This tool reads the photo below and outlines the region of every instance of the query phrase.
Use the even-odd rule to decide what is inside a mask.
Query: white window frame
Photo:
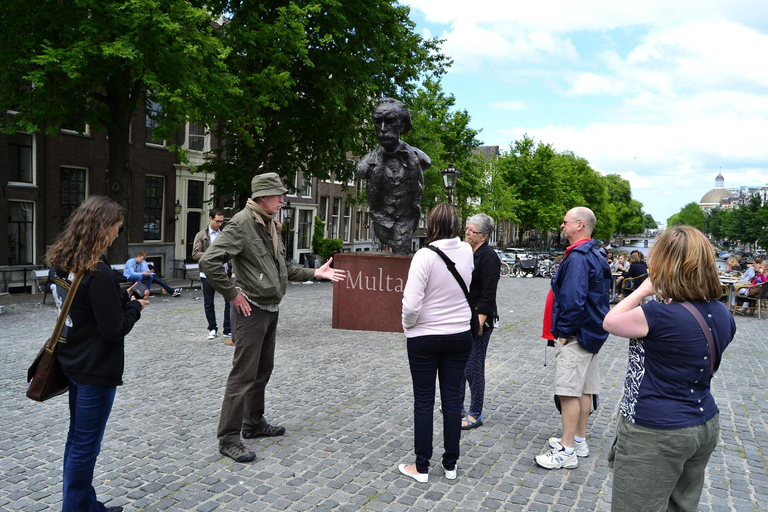
[[[345,202],[343,210],[344,210],[343,220],[344,222],[342,230],[343,232],[343,236],[342,240],[345,242],[351,242],[351,225],[352,209],[350,205]]]
[[[187,151],[199,153],[203,153],[210,150],[210,134],[207,128],[204,124],[195,122],[188,122],[185,127],[186,137],[185,143]],[[191,144],[191,138],[194,137],[202,137],[202,149],[192,149]],[[203,135],[195,134],[191,134],[191,129],[192,125],[197,125],[203,127]]]
[[[166,141],[163,140],[159,143],[149,138],[149,130],[153,131],[160,124],[155,120],[151,119],[150,112],[157,112],[162,113],[162,108],[160,104],[151,100],[146,107],[145,116],[145,137],[146,135],[145,145],[158,148],[166,146]],[[154,126],[150,126],[150,122],[154,124]]]

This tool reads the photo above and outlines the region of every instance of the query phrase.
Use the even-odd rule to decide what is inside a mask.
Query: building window
[[[86,169],[80,168],[61,167],[61,172],[60,195],[60,228],[63,230],[70,215],[86,198],[86,177],[87,173]]]
[[[160,124],[157,119],[163,111],[159,103],[150,101],[147,107],[146,120],[146,142],[149,144],[160,145],[160,146],[164,145],[164,140],[157,137],[154,133]]]
[[[162,232],[162,221],[164,190],[164,177],[146,176],[145,181],[144,216],[144,233],[143,237],[145,241],[152,240],[161,240]]]
[[[345,205],[344,212],[343,238],[344,242],[350,242],[351,215],[351,208],[349,205]]]
[[[321,196],[319,199],[318,216],[323,222],[327,222],[328,196]]]
[[[72,133],[72,134],[89,135],[89,125],[85,123],[83,113],[78,111],[70,120],[65,122],[61,123],[60,127],[63,132]]]
[[[8,218],[8,264],[11,265],[33,264],[34,203],[30,202],[9,201],[8,206],[9,211]]]
[[[201,180],[188,180],[187,207],[193,209],[203,209],[204,197],[205,182]]]
[[[34,136],[29,134],[17,133],[12,135],[8,136],[8,152],[9,174],[9,182],[15,182],[32,184],[34,180],[33,155],[33,148]]]
[[[364,210],[358,210],[356,214],[357,240],[369,240],[370,238],[369,216],[369,212]]]
[[[302,172],[303,177],[303,181],[302,196],[307,197],[311,197],[312,195],[312,184],[311,177],[305,176]]]
[[[311,239],[312,217],[313,218],[311,210],[298,210],[297,243],[297,249],[310,249]]]
[[[329,230],[328,238],[333,239],[338,238],[339,230],[339,224],[341,209],[341,198],[335,197],[333,200],[333,205]]]
[[[189,150],[196,151],[204,151],[205,145],[205,125],[201,123],[189,123],[188,128],[189,126],[188,146]]]

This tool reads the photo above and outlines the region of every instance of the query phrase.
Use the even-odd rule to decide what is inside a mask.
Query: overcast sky
[[[617,173],[631,182],[634,196],[660,223],[714,187],[717,172],[723,173],[726,187],[768,184],[768,4],[764,1],[673,0],[633,2],[593,0],[520,2],[512,0],[402,0],[411,7],[411,18],[424,36],[444,38],[443,51],[455,61],[443,82],[443,89],[456,97],[458,109],[467,109],[484,145],[498,145],[503,151],[526,133],[538,141],[551,144],[558,151],[572,151],[604,174]]]

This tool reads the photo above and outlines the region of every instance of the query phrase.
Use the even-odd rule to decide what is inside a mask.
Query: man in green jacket
[[[199,260],[199,264],[213,288],[224,296],[235,309],[235,349],[232,368],[227,381],[218,429],[219,451],[237,462],[248,462],[255,459],[255,453],[244,446],[241,438],[249,439],[261,436],[276,436],[285,434],[285,427],[270,425],[264,417],[265,407],[265,389],[274,367],[275,336],[280,302],[285,294],[288,280],[303,281],[315,278],[325,278],[337,283],[346,277],[345,271],[329,268],[332,260],[316,270],[296,267],[286,260],[286,253],[272,216],[278,213],[284,200],[283,195],[288,191],[276,173],[265,173],[254,177],[252,181],[252,196],[243,210],[236,214]],[[236,279],[235,284],[228,278],[223,264],[228,261],[232,263]]]

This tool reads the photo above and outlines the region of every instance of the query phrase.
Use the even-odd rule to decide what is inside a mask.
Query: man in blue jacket
[[[609,310],[611,273],[602,250],[591,237],[596,221],[594,213],[586,207],[576,207],[567,213],[561,225],[564,235],[569,242],[565,257],[551,283],[551,333],[556,338],[555,375],[556,380],[555,393],[560,399],[563,425],[562,438],[549,438],[550,451],[535,457],[537,464],[548,469],[573,468],[578,466],[578,458],[590,455],[586,440],[586,431],[593,395],[599,393],[598,353],[608,335],[602,328],[603,319]]]

